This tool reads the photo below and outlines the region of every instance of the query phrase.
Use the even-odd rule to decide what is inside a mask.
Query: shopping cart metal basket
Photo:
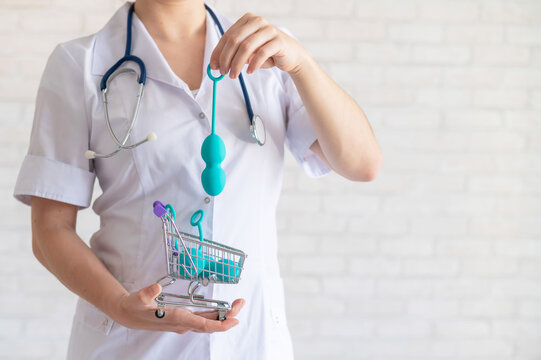
[[[199,236],[179,231],[175,223],[176,215],[174,208],[169,204],[165,205],[159,201],[155,201],[153,205],[153,213],[162,220],[163,237],[167,267],[167,274],[157,281],[163,289],[172,284],[179,279],[190,280],[186,295],[174,294],[162,291],[155,299],[158,305],[155,315],[159,318],[165,317],[165,305],[176,306],[194,307],[218,310],[218,320],[224,320],[231,307],[228,301],[208,299],[201,295],[195,294],[201,285],[206,286],[210,283],[221,284],[235,284],[239,282],[245,259],[247,255],[242,251],[203,238],[201,222],[205,213],[201,210],[196,211],[191,217],[190,224],[198,228]]]

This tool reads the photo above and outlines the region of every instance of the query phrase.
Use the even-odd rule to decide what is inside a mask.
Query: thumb
[[[145,304],[147,304],[151,303],[154,299],[156,297],[161,293],[162,289],[161,285],[157,283],[154,283],[138,291],[138,296],[139,300]]]

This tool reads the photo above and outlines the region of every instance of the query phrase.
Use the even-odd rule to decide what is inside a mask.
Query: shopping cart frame
[[[164,206],[162,202],[156,201],[153,205],[154,214],[162,220],[163,239],[165,251],[167,274],[156,281],[163,287],[161,292],[155,299],[158,306],[155,312],[156,317],[161,318],[165,317],[165,306],[205,308],[218,311],[218,320],[225,320],[227,311],[231,311],[231,305],[226,301],[206,298],[195,293],[202,286],[206,286],[210,283],[221,284],[235,284],[239,282],[244,262],[247,255],[240,250],[221,244],[203,238],[200,223],[203,215],[203,211],[198,211],[192,216],[191,224],[199,228],[199,237],[179,230],[175,223],[175,217],[174,208],[169,204]],[[181,279],[190,281],[186,295],[163,291],[167,287]],[[199,213],[199,220],[194,222],[194,217]]]

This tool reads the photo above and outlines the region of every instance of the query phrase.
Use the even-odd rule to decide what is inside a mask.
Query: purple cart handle
[[[160,218],[164,216],[167,212],[166,208],[165,208],[164,204],[159,201],[155,201],[153,204],[153,211],[156,216]]]

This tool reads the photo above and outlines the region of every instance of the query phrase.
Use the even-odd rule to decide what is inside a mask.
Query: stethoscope
[[[134,3],[130,7],[127,18],[127,34],[125,52],[124,56],[115,63],[103,76],[100,83],[100,88],[104,105],[104,112],[107,128],[110,135],[117,147],[115,150],[107,154],[101,154],[91,150],[85,152],[86,159],[103,158],[108,158],[113,156],[123,149],[132,149],[149,141],[153,141],[157,139],[156,133],[152,132],[147,135],[144,139],[133,144],[126,145],[132,130],[138,117],[141,101],[143,96],[146,79],[146,70],[144,62],[138,57],[131,54],[132,23],[133,21]],[[121,139],[117,136],[112,127],[110,122],[107,96],[109,83],[117,76],[124,73],[135,73],[137,77],[137,81],[139,85],[134,112],[127,130],[125,136]],[[247,89],[242,74],[239,74],[239,79],[249,119],[249,127],[251,135],[260,146],[264,145],[266,138],[266,131],[261,117],[253,112]],[[205,4],[206,9],[213,19],[219,30],[222,37],[224,33],[224,30],[215,13]],[[133,68],[124,68],[118,71],[119,67],[123,64],[130,61],[136,63],[139,68],[139,74]]]

